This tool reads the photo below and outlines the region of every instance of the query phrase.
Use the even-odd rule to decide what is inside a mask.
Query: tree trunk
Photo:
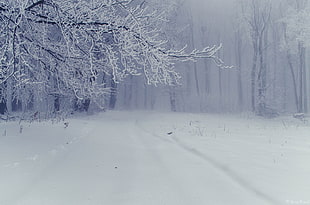
[[[192,90],[192,79],[190,63],[188,61],[186,64],[186,93],[187,97],[191,96]]]
[[[310,102],[309,94],[310,90],[310,72],[306,72],[305,74],[306,80],[305,79],[306,83],[306,87],[305,91],[307,94],[306,93],[307,107],[307,113],[309,112]],[[310,67],[309,68],[310,56],[309,49],[306,50],[305,65],[305,70],[308,71],[309,71]]]
[[[304,50],[303,46],[301,42],[299,42],[298,44],[298,48],[299,64],[299,91],[298,112],[304,112],[303,101],[304,96],[303,95],[303,84],[304,86],[303,78],[304,80],[303,73],[303,62],[304,54]]]
[[[125,89],[124,87],[126,94],[124,101],[126,102],[124,102],[125,106],[127,109],[131,109],[132,107],[132,103],[133,87],[133,77],[132,74],[129,78],[129,82],[128,85],[125,85]]]
[[[291,55],[287,49],[287,57],[290,70],[292,78],[293,86],[294,93],[295,103],[297,111],[297,112],[301,112],[299,108],[298,94],[297,85],[295,73],[291,57]]]
[[[194,69],[195,83],[197,95],[200,96],[199,80],[198,77],[197,64],[198,63],[194,62]]]
[[[205,91],[206,95],[209,95],[210,93],[210,84],[211,86],[210,77],[210,70],[209,61],[206,59],[204,59],[205,75]],[[207,43],[207,36],[208,36],[207,32],[207,28],[205,27],[201,27],[201,40],[203,44],[203,45],[207,45],[208,41]]]
[[[54,97],[54,112],[59,112],[60,110],[60,100],[59,95],[55,94]]]
[[[299,111],[297,112],[307,112],[307,93],[306,78],[305,59],[305,54],[306,50],[305,47],[303,43],[299,41],[298,44],[299,65]],[[298,12],[302,12],[300,11],[305,8],[307,1],[300,0],[296,0],[296,7]]]
[[[218,78],[219,94],[219,105],[220,107],[218,108],[222,109],[223,103],[223,96],[222,81],[222,69],[218,69]]]
[[[154,110],[155,108],[156,98],[155,94],[156,95],[155,91],[153,87],[149,88],[151,89],[151,95],[150,100],[151,98],[150,102],[151,110]]]
[[[113,77],[111,79],[111,91],[109,103],[109,108],[113,110],[114,109],[115,109],[117,98],[117,83],[112,79]]]
[[[253,58],[251,74],[251,103],[252,111],[255,112],[256,110],[256,74],[257,60],[258,56],[257,45],[257,41],[255,40],[253,40]]]
[[[287,49],[286,52],[288,63],[292,78],[293,86],[294,95],[295,103],[297,111],[297,112],[301,112],[300,110],[299,103],[298,94],[296,78],[294,68],[292,61],[292,57],[290,53],[289,49]],[[286,29],[284,25],[284,37],[286,44],[288,43]]]
[[[303,98],[304,96],[303,103],[304,107],[303,108],[305,113],[309,112],[308,111],[308,95],[307,84],[307,80],[306,63],[306,49],[307,48],[303,47],[302,64],[303,74],[302,78],[303,76]]]
[[[293,85],[293,88],[295,103],[296,106],[297,112],[301,112],[300,109],[299,104],[298,91],[297,86],[296,77],[292,60],[292,57],[289,48],[287,48],[286,51],[286,55],[288,62],[289,68],[291,73]],[[284,24],[282,24],[284,32],[283,30],[283,32],[285,44],[288,45],[288,39],[286,25]]]
[[[199,80],[198,76],[198,72],[197,63],[195,62],[193,63],[194,67],[194,76],[195,80],[196,92],[199,97],[200,95]],[[194,25],[193,18],[194,17],[190,16],[190,27],[191,31],[190,35],[191,39],[191,48],[194,49],[195,47],[194,30]]]
[[[146,83],[144,83],[144,109],[146,110],[147,109],[148,99],[148,87]]]
[[[8,79],[6,85],[6,103],[7,113],[10,114],[12,113],[12,109],[13,95],[13,91],[12,80],[10,79]]]
[[[243,93],[242,76],[242,60],[241,56],[242,42],[240,31],[238,29],[238,32],[236,32],[235,40],[236,42],[236,59],[238,71],[237,75],[237,79],[238,97],[238,107],[239,111],[242,111],[243,109]]]
[[[169,86],[169,93],[170,101],[170,105],[171,111],[175,112],[177,111],[176,104],[176,94],[175,87],[171,86],[170,88]]]
[[[5,114],[6,110],[7,110],[6,107],[6,102],[4,98],[2,98],[1,94],[0,96],[0,114]],[[2,91],[0,88],[0,95]]]
[[[266,80],[267,76],[266,65],[265,52],[267,52],[264,47],[265,46],[267,46],[267,29],[265,32],[263,30],[261,34],[260,33],[258,50],[259,58],[259,64],[258,83],[258,114],[264,116],[266,111]]]
[[[205,91],[207,95],[209,95],[211,90],[210,73],[210,68],[208,60],[204,59],[205,73]]]

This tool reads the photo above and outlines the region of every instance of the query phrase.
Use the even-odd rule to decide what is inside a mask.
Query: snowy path
[[[24,141],[26,144],[19,145],[22,153],[13,153],[18,148],[2,150],[0,173],[0,205],[65,205],[69,204],[86,205],[182,205],[218,204],[245,205],[268,205],[285,204],[285,199],[273,196],[266,190],[260,189],[241,175],[231,169],[219,160],[201,151],[199,147],[185,141],[174,135],[164,135],[165,129],[157,131],[158,126],[146,121],[145,113],[141,113],[134,116],[128,113],[107,113],[104,117],[100,115],[89,119],[71,120],[68,128],[64,129],[61,125],[54,125],[54,129],[45,131],[49,138],[39,141],[40,137],[31,139],[38,144],[30,145],[29,139]],[[0,137],[0,149],[11,143],[16,145],[19,138]],[[59,135],[52,140],[50,131]],[[1,163],[9,158],[14,159],[9,163]],[[23,132],[27,136],[27,129]]]

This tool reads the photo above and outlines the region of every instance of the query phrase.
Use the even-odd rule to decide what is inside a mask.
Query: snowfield
[[[310,204],[310,123],[287,116],[274,119],[264,119],[249,115],[231,115],[137,112],[107,112],[91,116],[78,117],[55,123],[50,121],[38,122],[0,122],[0,205],[229,205],[263,205]]]

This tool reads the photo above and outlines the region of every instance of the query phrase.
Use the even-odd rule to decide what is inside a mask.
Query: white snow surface
[[[246,114],[234,115],[173,113],[139,112],[120,112],[113,111],[90,116],[75,117],[55,123],[50,121],[36,122],[0,122],[0,205],[229,205],[261,205],[310,204],[310,123],[287,116],[274,119],[264,119]]]

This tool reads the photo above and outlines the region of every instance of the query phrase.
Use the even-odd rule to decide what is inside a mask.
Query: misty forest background
[[[310,44],[310,9],[308,0],[233,0],[229,1],[203,0],[199,1],[167,0],[100,1],[92,0],[70,0],[66,1],[48,0],[9,0],[0,2],[0,60],[0,112],[3,118],[16,115],[28,118],[48,118],[60,115],[66,115],[76,111],[86,111],[90,112],[109,109],[126,110],[134,110],[138,109],[185,112],[243,112],[249,111],[265,117],[272,117],[284,113],[307,113],[310,108],[310,65],[308,48]]]

